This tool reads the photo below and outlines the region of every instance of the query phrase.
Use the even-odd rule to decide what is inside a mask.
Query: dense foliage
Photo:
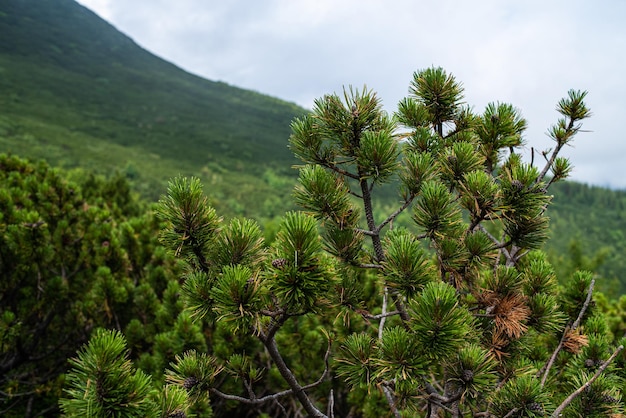
[[[119,172],[107,179],[82,171],[65,172],[10,156],[0,155],[0,416],[66,416],[462,416],[622,416],[625,360],[619,349],[625,331],[626,297],[622,297],[624,193],[565,182],[570,162],[558,156],[588,114],[583,93],[573,91],[556,106],[562,117],[549,132],[556,144],[544,168],[525,165],[518,156],[526,124],[519,110],[508,104],[492,103],[479,115],[464,104],[462,85],[438,67],[417,72],[395,116],[386,115],[372,90],[351,90],[319,99],[311,113],[279,100],[195,77],[149,54],[85,8],[70,0],[11,0],[0,3],[0,31],[8,41],[0,43],[0,147],[27,157],[43,158],[63,167],[95,167],[99,173]],[[290,120],[297,115],[291,130],[290,148],[303,162],[294,199],[305,212],[293,212],[294,157],[285,146]],[[131,189],[152,200],[164,192],[166,181],[179,173],[201,179],[175,178],[157,210],[138,202]]]
[[[162,327],[172,334],[177,312],[159,315],[158,308],[163,310],[168,293],[177,291],[175,275],[178,270],[176,263],[158,244],[156,238],[159,225],[155,217],[131,195],[129,185],[123,177],[115,177],[107,180],[81,172],[65,175],[43,163],[34,164],[12,156],[0,155],[0,320],[0,413],[4,416],[33,416],[58,410],[58,400],[68,360],[88,338],[94,327],[122,328],[140,351],[136,355],[149,356],[156,328]],[[184,344],[184,337],[163,342],[163,350],[171,349],[172,344]],[[157,366],[162,369],[170,359],[165,359]],[[76,182],[67,178],[76,176]],[[132,329],[140,329],[140,335]]]
[[[584,92],[572,91],[556,106],[561,117],[549,131],[555,143],[543,168],[524,163],[519,154],[525,122],[516,107],[500,103],[489,104],[481,115],[463,104],[463,86],[439,67],[415,72],[409,95],[392,118],[384,112],[374,92],[353,90],[320,98],[311,114],[293,121],[290,148],[304,162],[294,196],[304,212],[287,212],[272,243],[265,241],[258,223],[247,219],[222,220],[203,194],[199,180],[180,177],[172,181],[167,195],[159,203],[159,213],[165,224],[160,241],[186,265],[180,294],[193,320],[204,327],[207,346],[186,351],[168,365],[164,382],[157,377],[152,392],[145,389],[151,379],[131,367],[122,334],[97,333],[74,361],[62,407],[68,417],[84,413],[84,400],[89,400],[94,416],[114,415],[123,404],[126,416],[144,416],[147,410],[164,417],[209,416],[208,400],[214,415],[245,414],[279,416],[390,416],[459,417],[612,416],[623,412],[623,342],[594,300],[595,280],[590,272],[574,271],[561,287],[541,248],[547,237],[550,186],[566,177],[572,167],[558,152],[576,136],[589,113]],[[374,196],[385,183],[399,184],[396,210],[374,214]],[[394,220],[405,210],[412,216],[411,227],[393,227]],[[143,391],[148,395],[136,403],[136,394]],[[613,308],[600,298],[605,311]]]

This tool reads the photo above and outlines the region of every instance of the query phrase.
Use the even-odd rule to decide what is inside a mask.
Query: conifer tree
[[[335,94],[318,99],[311,114],[293,121],[290,148],[303,163],[294,196],[303,211],[286,213],[274,243],[265,246],[259,226],[252,220],[234,219],[226,224],[208,204],[197,179],[176,178],[160,203],[160,214],[167,225],[161,239],[187,266],[181,293],[192,318],[209,322],[212,333],[206,352],[190,350],[169,365],[164,391],[186,390],[190,405],[210,399],[217,416],[236,401],[248,412],[273,416],[458,417],[616,416],[623,412],[621,358],[623,342],[612,338],[604,318],[593,303],[594,276],[587,272],[576,272],[562,289],[540,248],[547,238],[550,185],[567,177],[572,166],[559,152],[574,139],[590,112],[584,101],[586,93],[572,90],[556,107],[562,118],[548,131],[555,143],[542,161],[532,152],[528,163],[521,156],[526,123],[519,110],[507,103],[490,103],[481,115],[465,104],[462,85],[440,67],[415,72],[408,97],[400,102],[393,117],[384,112],[380,101],[371,90],[346,89],[342,97]],[[380,214],[381,203],[395,187],[397,207]]]
[[[12,156],[0,155],[0,415],[10,417],[54,416],[58,411],[58,403],[68,360],[89,337],[95,327],[105,327],[124,331],[137,357],[143,351],[141,365],[151,372],[158,367],[162,376],[164,367],[186,349],[207,347],[191,344],[199,332],[198,327],[187,327],[178,317],[183,304],[170,302],[177,289],[175,262],[158,243],[156,236],[160,227],[155,217],[133,197],[127,184],[119,175],[108,179],[79,172],[69,173],[54,169],[42,162],[34,163]],[[154,347],[155,334],[162,342]],[[162,353],[174,352],[166,359]],[[173,337],[162,339],[162,333]]]

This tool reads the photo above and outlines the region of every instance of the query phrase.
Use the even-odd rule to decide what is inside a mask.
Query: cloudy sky
[[[367,87],[376,91],[389,112],[393,111],[398,101],[406,95],[414,71],[432,66],[442,66],[464,84],[466,102],[481,112],[488,102],[506,102],[520,108],[529,125],[526,135],[527,148],[545,149],[552,146],[545,132],[558,118],[554,105],[572,89],[589,91],[587,102],[594,116],[583,124],[586,130],[564,154],[576,165],[572,178],[580,182],[626,189],[626,143],[624,123],[626,111],[626,2],[619,0],[472,0],[220,0],[78,0],[146,49],[190,72],[206,78],[257,91],[311,108],[314,99],[327,93],[341,92],[343,86]]]

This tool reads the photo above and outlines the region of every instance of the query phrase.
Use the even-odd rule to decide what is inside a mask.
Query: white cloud
[[[310,108],[315,98],[341,89],[343,85],[367,86],[377,91],[390,111],[405,94],[414,71],[431,65],[442,66],[464,84],[467,102],[480,112],[489,101],[510,102],[520,109],[529,122],[528,145],[543,148],[551,146],[544,133],[556,119],[555,104],[571,88],[589,91],[588,102],[595,116],[584,125],[593,132],[583,134],[566,153],[577,167],[575,180],[626,188],[622,167],[626,164],[626,141],[622,141],[620,122],[624,109],[626,63],[621,53],[626,46],[626,29],[622,21],[626,11],[626,3],[618,1],[592,2],[581,0],[530,1],[490,0],[463,2],[452,0],[342,0],[270,0],[259,2],[239,0],[206,2],[199,0],[80,0],[147,49],[193,73],[293,101]]]

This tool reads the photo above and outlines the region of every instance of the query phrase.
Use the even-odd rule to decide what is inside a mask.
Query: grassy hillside
[[[0,100],[0,149],[31,158],[45,158],[53,164],[68,167],[88,167],[105,173],[117,169],[125,170],[145,197],[155,199],[163,192],[167,179],[179,174],[200,176],[209,185],[216,200],[224,203],[228,212],[249,213],[246,207],[264,202],[261,198],[276,192],[276,174],[294,174],[289,168],[295,161],[287,147],[290,120],[305,111],[295,105],[253,92],[196,77],[149,53],[87,9],[72,0],[8,0],[0,3]]]

